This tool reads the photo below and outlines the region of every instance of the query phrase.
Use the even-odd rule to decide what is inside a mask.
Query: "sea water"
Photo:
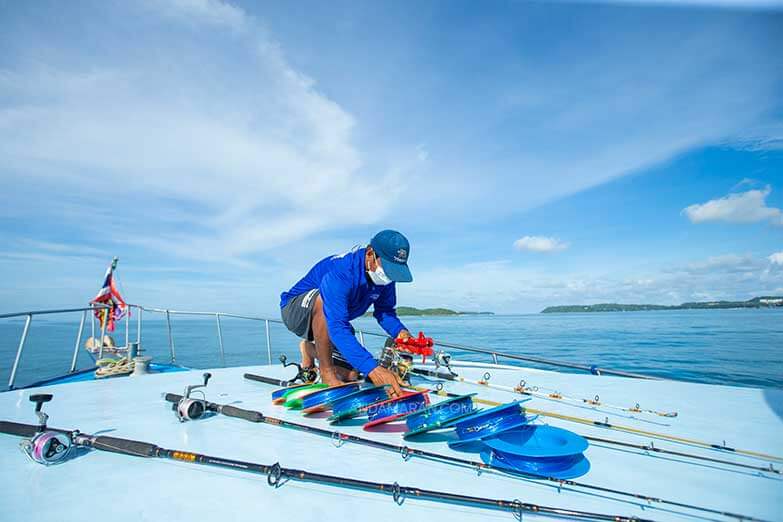
[[[415,335],[419,331],[440,340],[514,354],[527,355],[683,380],[743,386],[783,388],[783,309],[740,309],[509,315],[474,315],[439,317],[402,317],[403,322]],[[146,355],[159,362],[174,360],[178,364],[194,368],[264,364],[284,354],[291,360],[298,360],[297,339],[278,323],[269,322],[270,351],[267,346],[265,322],[222,317],[223,349],[221,353],[215,318],[172,316],[171,341],[166,322],[160,315],[144,312],[141,326],[141,343]],[[70,369],[81,314],[77,313],[66,317],[37,317],[33,320],[17,374],[16,386],[20,386],[65,373]],[[23,328],[23,320],[0,319],[0,390],[7,384]],[[93,358],[80,346],[76,351],[78,368],[93,367]],[[373,318],[362,318],[353,322],[356,329],[381,332]],[[465,360],[492,361],[488,356],[451,350],[453,357]],[[368,335],[364,337],[368,349],[377,354],[383,343],[383,338]],[[126,330],[124,320],[112,334],[118,345],[124,345]],[[128,330],[129,339],[134,342],[138,333],[138,316],[133,313]],[[501,359],[498,361],[561,371],[570,370]],[[81,344],[92,331],[87,320]]]

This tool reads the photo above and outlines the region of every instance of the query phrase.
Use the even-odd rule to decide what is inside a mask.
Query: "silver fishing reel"
[[[447,353],[441,349],[435,354],[434,358],[435,369],[437,370],[442,367],[446,369],[451,375],[458,375],[450,368],[451,354]]]
[[[203,373],[203,384],[195,385],[190,385],[186,387],[183,397],[174,407],[175,414],[180,422],[200,419],[206,412],[206,401],[205,394],[200,390],[196,393],[201,393],[202,399],[195,399],[190,396],[196,389],[206,387],[211,376],[211,373]]]
[[[23,440],[20,444],[20,448],[33,462],[48,466],[62,462],[68,455],[73,446],[70,434],[47,430],[48,415],[42,411],[43,404],[52,400],[53,396],[49,394],[38,394],[29,396],[29,401],[37,403],[35,412],[39,420],[38,432],[29,440]]]

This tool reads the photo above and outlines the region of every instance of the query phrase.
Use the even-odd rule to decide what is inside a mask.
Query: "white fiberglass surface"
[[[414,457],[406,461],[398,454],[353,443],[337,445],[329,438],[286,428],[220,416],[180,424],[162,397],[165,392],[180,393],[186,385],[199,383],[202,371],[187,372],[66,384],[0,394],[0,419],[36,424],[29,393],[54,393],[54,401],[45,405],[52,426],[145,441],[165,447],[316,472],[481,497],[512,500],[555,507],[658,520],[728,520],[722,516],[688,509],[538,480],[530,480]],[[512,513],[406,498],[400,507],[388,495],[292,481],[276,489],[268,486],[266,476],[158,459],[143,459],[97,451],[85,452],[59,465],[46,467],[31,462],[18,450],[19,438],[0,434],[0,500],[3,520],[74,520],[98,516],[121,520],[205,519],[216,516],[234,520],[282,519],[327,520],[403,518],[407,521],[447,517],[451,520],[475,520],[479,517],[513,520]],[[526,403],[528,407],[642,430],[779,456],[783,455],[783,391],[740,388],[667,381],[646,381],[503,367],[456,368],[467,379],[480,380],[488,370],[492,385],[516,386],[522,378],[541,393],[556,391],[569,398],[599,398],[601,403],[679,413],[675,419],[535,397]],[[782,519],[783,481],[780,475],[593,442],[585,453],[592,466],[579,482],[773,520]],[[205,391],[208,401],[261,411],[266,415],[324,428],[330,427],[324,418],[309,418],[270,403],[271,386],[243,379],[245,372],[280,378],[290,377],[291,371],[275,365],[210,370],[213,377]],[[582,434],[641,444],[653,442],[657,447],[766,467],[770,461],[690,445],[542,416],[537,420]],[[478,461],[478,455],[454,452],[442,441],[403,441],[399,432],[373,433],[363,431],[359,421],[331,427],[342,432]],[[477,399],[505,402],[520,397],[516,393],[464,383],[447,382],[443,389],[458,393],[478,392]],[[434,385],[418,379],[420,386]]]

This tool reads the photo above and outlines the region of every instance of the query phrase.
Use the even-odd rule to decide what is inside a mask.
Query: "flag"
[[[113,273],[116,268],[118,259],[115,257],[112,263],[107,270],[102,287],[94,298],[89,302],[92,304],[100,304],[107,305],[112,308],[101,308],[95,310],[95,316],[99,319],[101,328],[105,326],[107,331],[112,332],[115,328],[115,322],[121,320],[127,313],[129,316],[129,310],[127,305],[117,289],[114,280]]]

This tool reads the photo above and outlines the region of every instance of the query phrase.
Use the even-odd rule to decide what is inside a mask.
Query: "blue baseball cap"
[[[385,274],[394,282],[411,282],[413,279],[407,264],[410,250],[410,245],[408,240],[400,232],[386,229],[376,234],[371,240],[370,245],[378,256],[382,259],[382,267]]]

